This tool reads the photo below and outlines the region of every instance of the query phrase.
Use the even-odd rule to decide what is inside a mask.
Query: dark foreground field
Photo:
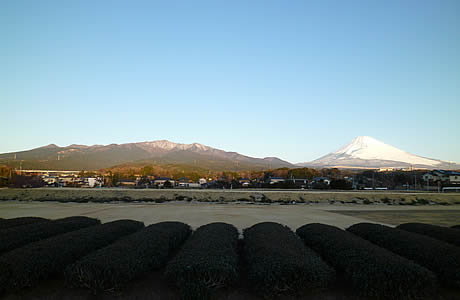
[[[0,298],[7,300],[24,300],[28,299],[47,300],[59,300],[63,299],[76,300],[108,300],[115,299],[119,300],[123,299],[132,300],[177,300],[181,299],[179,294],[173,285],[164,278],[162,270],[149,274],[133,283],[128,284],[122,292],[106,293],[102,293],[94,294],[90,291],[86,289],[68,288],[63,280],[52,280],[44,281],[39,287],[28,289],[18,293],[6,295]],[[344,279],[337,281],[334,285],[326,290],[314,291],[301,296],[281,296],[275,299],[286,300],[371,300],[372,298],[362,297],[352,288],[348,287]],[[251,290],[250,286],[242,280],[232,287],[222,290],[217,293],[215,299],[222,300],[260,300],[264,298],[257,295]],[[458,290],[448,289],[443,289],[438,299],[455,300],[460,298]]]
[[[7,300],[31,299],[56,300],[67,299],[72,300],[83,299],[87,300],[124,299],[133,300],[154,299],[177,300],[181,299],[179,293],[175,287],[163,276],[164,270],[151,272],[143,277],[127,285],[122,291],[98,293],[94,294],[90,290],[82,288],[71,288],[67,287],[65,281],[57,279],[44,281],[37,287],[6,295],[1,298]],[[335,300],[346,300],[369,299],[359,295],[350,288],[345,285],[343,281],[337,281],[334,286],[326,290],[313,291],[301,296],[282,296],[275,299],[288,299]],[[263,298],[254,293],[244,279],[241,279],[231,287],[220,290],[215,294],[215,299],[224,300],[258,300]],[[455,297],[456,291],[444,290],[442,299],[460,299]]]
[[[275,222],[262,222],[239,231],[232,224],[218,222],[204,225],[194,230],[188,225],[180,222],[162,222],[146,226],[141,221],[121,220],[104,223],[90,217],[70,217],[57,220],[30,217],[20,218],[0,219],[0,298],[5,299],[329,299],[430,299],[449,300],[460,299],[460,229],[420,223],[406,223],[395,228],[379,224],[365,223],[355,224],[344,230],[334,226],[317,223],[306,224],[295,230]]]

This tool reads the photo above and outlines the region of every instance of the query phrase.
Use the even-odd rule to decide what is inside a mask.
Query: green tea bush
[[[18,226],[20,226],[28,224],[35,224],[48,221],[50,220],[44,218],[38,217],[19,217],[17,218],[5,219],[1,219],[0,222],[0,230],[6,229]]]
[[[118,289],[131,280],[149,271],[161,268],[167,263],[168,259],[171,255],[185,240],[190,235],[191,231],[190,226],[179,222],[161,222],[163,223],[153,224],[106,247],[91,253],[68,267],[65,272],[67,281],[70,285],[90,288],[95,291],[97,290],[112,291]]]
[[[0,254],[21,247],[30,243],[68,232],[94,225],[100,224],[100,221],[96,219],[80,216],[76,216],[50,221],[46,221],[39,223],[32,223],[20,226],[13,227],[8,229],[0,230],[1,239],[0,240]]]
[[[363,295],[383,299],[416,299],[434,295],[436,290],[436,277],[431,271],[411,261],[373,244],[353,234],[333,226],[321,224],[306,224],[295,231],[305,242],[307,246],[313,249],[342,275],[347,278],[356,290]]]
[[[186,242],[181,250],[175,258],[169,262],[166,268],[165,274],[168,279],[175,283],[179,290],[183,299],[209,299],[217,289],[229,286],[237,280],[238,276],[238,255],[237,251],[238,237],[238,230],[232,225],[224,223],[211,223],[198,228]]]
[[[286,226],[277,223],[269,222],[263,222],[255,225],[244,230],[244,252],[247,263],[248,273],[248,279],[251,284],[258,293],[267,298],[276,297],[282,295],[297,295],[307,290],[327,286],[335,277],[335,271],[330,267],[312,250],[304,246],[304,244],[294,232]]]
[[[438,277],[440,283],[447,286],[460,287],[460,248],[444,242],[420,234],[409,232],[399,229],[377,224],[363,223],[359,223],[348,228],[347,230],[379,246],[387,249],[397,254],[413,261],[421,265],[434,272]]]
[[[456,246],[460,246],[460,231],[453,228],[438,226],[429,224],[419,223],[405,223],[396,227],[399,229],[424,235],[449,243]]]
[[[143,223],[130,220],[120,220],[99,225],[92,226],[53,237],[33,243],[6,253],[0,257],[0,289],[19,289],[36,285],[40,280],[49,278],[63,272],[65,267],[91,252],[103,247],[126,235],[136,232],[144,227]]]

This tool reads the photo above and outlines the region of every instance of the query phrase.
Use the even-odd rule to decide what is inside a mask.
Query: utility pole
[[[414,178],[414,189],[415,191],[417,187],[416,176],[417,176],[415,173]]]

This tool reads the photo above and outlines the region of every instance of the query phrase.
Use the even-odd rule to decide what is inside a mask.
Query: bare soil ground
[[[294,230],[305,224],[318,222],[337,226],[343,228],[366,220],[360,218],[329,212],[324,209],[331,205],[298,204],[294,205],[264,204],[238,204],[228,203],[224,204],[210,203],[168,202],[159,204],[155,203],[70,203],[48,202],[25,202],[17,201],[0,201],[0,218],[9,218],[25,216],[38,216],[53,219],[78,215],[98,218],[103,222],[121,219],[130,219],[143,221],[146,225],[163,221],[180,221],[188,224],[195,228],[213,222],[224,222],[232,224],[241,230],[260,222],[271,221],[287,225]]]
[[[141,221],[147,225],[163,221],[180,221],[188,224],[195,228],[213,222],[224,222],[232,224],[241,230],[260,222],[269,221],[277,222],[288,226],[294,230],[307,223],[323,223],[345,228],[360,222],[372,222],[390,225],[396,225],[406,222],[422,222],[441,225],[455,225],[460,223],[460,205],[440,206],[442,205],[414,206],[364,205],[356,204],[291,204],[287,205],[277,204],[223,203],[211,203],[176,201],[161,203],[65,203],[55,202],[28,202],[13,200],[11,201],[0,201],[0,218],[9,218],[25,216],[36,216],[54,219],[78,215],[97,218],[104,222],[122,219],[131,219]]]

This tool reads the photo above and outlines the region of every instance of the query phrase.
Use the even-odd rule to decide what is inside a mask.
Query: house
[[[179,185],[179,187],[181,187],[189,189],[201,189],[201,184],[200,184],[197,182],[191,182],[187,183],[183,183],[182,186],[180,182]]]
[[[251,184],[251,180],[248,178],[240,178],[238,181],[241,186],[244,187],[249,187]]]
[[[190,183],[190,180],[186,177],[182,177],[178,179],[178,182],[181,183]]]
[[[59,178],[56,176],[48,176],[44,175],[43,174],[42,179],[48,186],[54,186],[58,185],[59,181]]]
[[[441,170],[433,170],[423,175],[423,180],[427,182],[446,184],[460,184],[460,172]]]
[[[93,188],[96,187],[101,187],[103,184],[103,182],[101,178],[91,177],[85,177],[87,178],[83,178],[84,182],[84,186],[87,187]]]
[[[291,182],[298,188],[300,188],[304,189],[308,187],[308,179],[295,178],[291,178],[291,179],[287,180]]]
[[[449,182],[452,184],[460,184],[460,172],[457,172],[451,171],[449,175]]]
[[[160,188],[165,186],[165,183],[168,182],[170,183],[170,187],[174,187],[176,183],[175,180],[172,179],[168,177],[157,177],[153,182],[153,183],[155,186]]]
[[[178,179],[178,185],[179,187],[188,188],[190,184],[191,181],[186,177],[182,177]]]
[[[325,177],[316,177],[311,180],[311,185],[320,184],[330,185],[331,184],[331,180],[329,178]]]
[[[73,176],[64,176],[59,178],[59,185],[62,186],[70,186],[75,184],[76,180],[77,179]]]
[[[268,184],[274,184],[278,183],[286,181],[285,180],[285,179],[281,177],[270,177],[268,182],[270,183]]]

